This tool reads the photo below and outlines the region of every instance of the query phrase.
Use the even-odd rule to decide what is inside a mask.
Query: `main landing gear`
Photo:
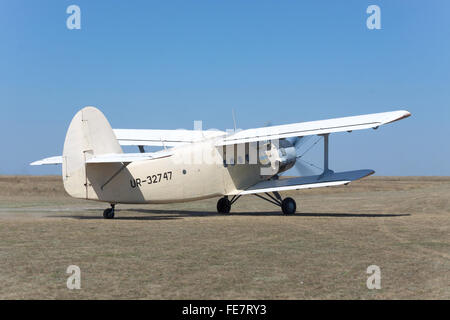
[[[286,215],[290,215],[295,214],[296,210],[296,204],[295,200],[289,197],[288,197],[284,199],[283,199],[281,203],[282,212]]]
[[[289,197],[282,199],[279,193],[275,191],[276,192],[272,192],[273,196],[269,193],[265,193],[268,198],[258,194],[253,194],[256,196],[271,203],[281,207],[282,213],[286,215],[290,215],[295,214],[296,210],[296,204],[295,200]],[[217,209],[218,213],[222,213],[227,214],[230,212],[232,204],[236,202],[241,196],[233,196],[231,200],[228,199],[228,195],[218,200],[217,205]]]
[[[224,197],[218,200],[217,205],[217,209],[218,213],[221,213],[228,214],[230,211],[232,203],[231,202],[228,198],[227,196]]]
[[[103,213],[103,217],[106,219],[112,219],[114,218],[115,204],[111,204],[111,208],[109,208],[105,209]]]

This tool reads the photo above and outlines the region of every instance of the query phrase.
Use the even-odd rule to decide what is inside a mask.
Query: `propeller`
[[[296,162],[294,166],[301,176],[310,176],[315,175],[318,173],[313,170],[311,165],[307,163],[304,162],[301,158],[297,158]]]
[[[308,141],[310,140],[311,136],[304,136],[302,137],[298,137],[286,138],[286,140],[290,141],[294,147],[297,154],[296,161],[294,166],[299,174],[302,176],[310,176],[318,174],[317,170],[321,169],[313,165],[302,159],[301,159],[303,155],[311,149],[318,141],[317,141],[305,151],[301,155],[299,149]],[[273,126],[273,122],[269,120],[265,122],[264,126],[267,127]],[[278,179],[279,175],[277,175],[273,178]],[[313,169],[316,168],[316,170]]]
[[[317,173],[313,168],[313,166],[307,162],[300,158],[304,155],[302,154],[299,155],[299,151],[300,147],[304,145],[309,139],[310,141],[311,136],[306,136],[302,137],[299,137],[289,138],[290,141],[293,145],[296,151],[297,155],[296,161],[294,166],[301,176],[307,176],[316,175]]]

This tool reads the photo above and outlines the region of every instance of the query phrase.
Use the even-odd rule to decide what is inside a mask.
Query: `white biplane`
[[[242,196],[252,194],[281,207],[283,214],[295,214],[296,202],[290,197],[284,198],[278,193],[282,191],[343,185],[375,173],[370,169],[341,172],[335,172],[328,168],[328,145],[330,133],[343,132],[373,128],[409,117],[410,113],[404,110],[258,128],[228,133],[223,131],[112,129],[104,115],[95,107],[85,107],[74,116],[67,132],[62,155],[35,161],[30,165],[62,164],[62,174],[65,191],[72,197],[109,203],[111,207],[104,210],[103,217],[113,219],[115,204],[135,204],[183,202],[216,197],[220,197],[217,203],[217,212],[229,213],[232,205]],[[297,177],[279,178],[280,173],[285,172],[298,162],[297,148],[305,138],[314,135],[324,137],[323,173],[316,175],[306,175]],[[139,153],[123,153],[121,146],[139,146]],[[161,146],[162,150],[150,153],[145,151],[145,146]]]

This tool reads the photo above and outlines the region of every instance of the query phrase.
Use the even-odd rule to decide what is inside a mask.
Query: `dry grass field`
[[[297,201],[298,213],[294,216],[282,216],[278,208],[253,196],[242,197],[234,206],[229,216],[215,213],[216,199],[175,205],[117,206],[115,220],[104,220],[101,214],[106,204],[70,199],[64,192],[60,177],[2,176],[0,183],[0,299],[450,299],[450,177],[373,177],[341,187],[289,192]],[[369,290],[366,286],[366,268],[373,263],[381,268],[381,290]],[[73,264],[81,267],[81,290],[68,290],[66,268]]]

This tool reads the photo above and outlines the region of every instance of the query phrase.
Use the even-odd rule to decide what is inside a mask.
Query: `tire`
[[[105,209],[103,213],[103,217],[106,219],[113,219],[114,217],[114,209],[112,208],[107,208],[109,209]]]
[[[283,200],[281,206],[283,214],[287,215],[291,215],[295,214],[296,210],[296,202],[292,198],[288,197],[284,199]]]
[[[218,213],[227,214],[230,212],[231,208],[231,203],[229,199],[227,198],[222,198],[218,200],[217,205],[217,209]]]

